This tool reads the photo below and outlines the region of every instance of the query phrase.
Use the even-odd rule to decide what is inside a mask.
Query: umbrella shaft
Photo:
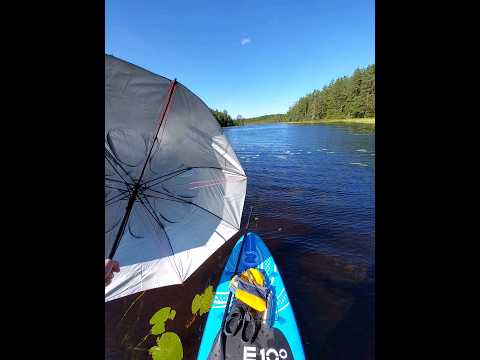
[[[127,205],[126,211],[118,232],[113,246],[110,253],[109,258],[109,259],[113,259],[113,255],[114,256],[119,244],[120,240],[123,235],[127,223],[134,203],[138,194],[139,187],[136,185]]]

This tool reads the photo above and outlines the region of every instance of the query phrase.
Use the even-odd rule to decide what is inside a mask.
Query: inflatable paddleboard
[[[261,238],[257,234],[249,232],[238,240],[231,253],[216,289],[214,299],[209,312],[196,360],[251,360],[255,359],[264,360],[304,360],[305,357],[300,335],[283,280],[271,254]],[[260,326],[256,336],[250,341],[243,341],[240,335],[232,336],[226,336],[222,327],[226,310],[229,294],[230,281],[234,275],[241,273],[250,268],[259,269],[265,276],[265,283],[270,290],[273,301],[269,311],[269,322]],[[242,252],[238,269],[235,274],[239,253]],[[228,310],[231,311],[236,300],[232,299]],[[242,250],[243,240],[245,243]]]

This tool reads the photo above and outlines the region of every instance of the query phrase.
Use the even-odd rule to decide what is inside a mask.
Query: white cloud
[[[240,42],[242,46],[243,46],[251,42],[251,39],[247,37],[248,38],[242,38]]]

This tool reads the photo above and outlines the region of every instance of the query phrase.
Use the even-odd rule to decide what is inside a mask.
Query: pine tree
[[[341,118],[350,118],[375,117],[375,65],[373,64],[364,69],[356,69],[350,77],[345,76],[332,81],[320,90],[316,90],[302,97],[290,107],[285,117],[291,121],[298,121],[308,119]]]

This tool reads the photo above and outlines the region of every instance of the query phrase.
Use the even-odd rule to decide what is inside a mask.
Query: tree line
[[[236,125],[233,120],[231,116],[228,114],[227,110],[223,110],[223,112],[216,109],[215,110],[211,109],[210,110],[213,115],[221,126],[223,127]]]
[[[345,76],[332,81],[320,90],[316,90],[309,94],[299,99],[287,112],[286,117],[288,121],[313,120],[343,118],[360,118],[375,117],[375,63],[365,68],[359,68],[355,70],[351,76]]]
[[[246,119],[240,118],[235,122],[225,109],[223,112],[211,109],[212,113],[222,127],[226,126],[295,121],[330,119],[361,118],[370,118],[375,117],[375,63],[364,68],[357,68],[351,76],[344,76],[332,81],[320,90],[314,90],[313,92],[302,97],[293,104],[289,109],[286,114],[272,114]]]
[[[242,120],[242,124],[269,123],[278,122],[349,118],[366,118],[375,117],[375,63],[365,68],[357,68],[351,76],[344,76],[332,81],[320,90],[314,90],[313,92],[302,97],[291,106],[286,114],[278,114],[266,115]]]
[[[268,115],[265,115],[246,119],[242,119],[238,121],[239,126],[240,125],[257,124],[260,124],[282,122],[286,121],[285,118],[285,114],[272,114]]]

